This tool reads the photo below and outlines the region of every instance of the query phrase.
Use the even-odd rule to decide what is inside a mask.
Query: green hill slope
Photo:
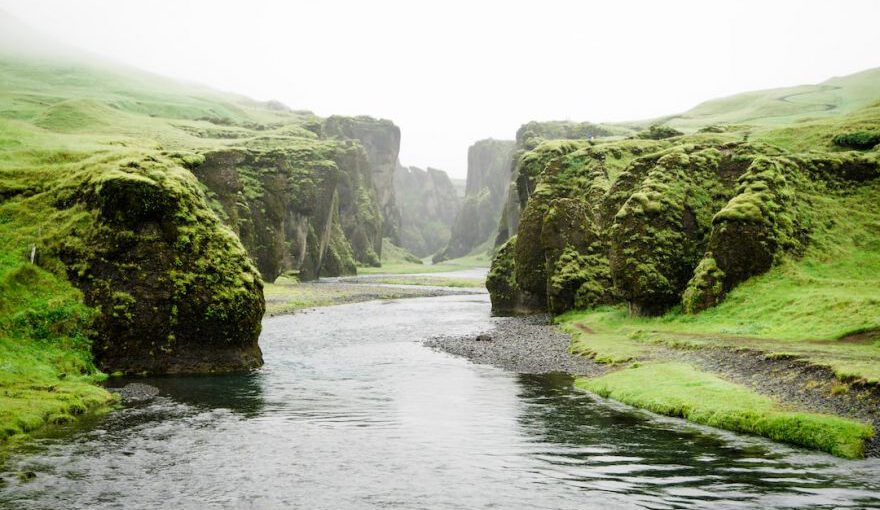
[[[880,101],[880,67],[844,76],[832,78],[818,84],[805,85],[748,92],[704,102],[683,113],[631,124],[644,127],[656,123],[662,123],[684,131],[692,131],[708,126],[726,124],[743,124],[755,126],[777,126],[812,120],[823,119],[850,113]]]

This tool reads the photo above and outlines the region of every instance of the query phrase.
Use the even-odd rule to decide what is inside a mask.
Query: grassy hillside
[[[747,92],[704,102],[683,113],[655,119],[625,124],[644,127],[656,123],[663,123],[686,132],[713,125],[742,125],[778,127],[811,120],[826,119],[851,113],[877,102],[880,97],[880,67],[841,77],[835,77],[818,84],[814,84]]]

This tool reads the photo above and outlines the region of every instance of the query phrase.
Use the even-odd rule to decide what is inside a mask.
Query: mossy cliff
[[[514,241],[508,242],[496,257],[488,282],[495,312],[561,311],[625,302],[634,315],[657,315],[679,304],[690,313],[718,304],[731,289],[752,276],[768,271],[784,255],[797,257],[809,242],[814,225],[826,220],[811,214],[811,200],[817,196],[844,192],[880,175],[876,156],[853,152],[799,153],[761,142],[747,142],[735,136],[700,134],[658,140],[637,138],[617,141],[563,140],[542,142],[517,158],[520,181],[529,189]]]
[[[420,257],[425,257],[433,254],[445,247],[449,240],[451,227],[460,208],[460,200],[453,185],[446,172],[432,168],[425,170],[415,167],[398,166],[394,180],[394,187],[401,215],[400,246]]]
[[[217,212],[234,230],[254,260],[264,279],[272,281],[285,272],[295,271],[302,280],[356,273],[356,263],[378,266],[381,247],[381,220],[365,152],[358,142],[345,140],[329,141],[302,139],[281,148],[234,148],[206,153],[205,162],[192,170],[219,205]]]
[[[27,266],[32,252],[37,266],[56,278],[69,281],[82,292],[83,303],[94,312],[85,330],[92,341],[92,350],[99,368],[110,371],[165,373],[230,371],[253,368],[263,364],[257,341],[264,307],[261,279],[236,236],[221,223],[209,207],[196,179],[173,158],[135,152],[89,157],[63,165],[64,172],[32,169],[4,170],[0,183],[5,221],[3,243],[11,266]],[[17,311],[22,320],[51,329],[57,311],[50,301],[45,306]]]
[[[450,237],[445,249],[434,258],[435,262],[460,257],[468,254],[494,236],[510,183],[510,169],[514,143],[510,141],[488,139],[477,142],[468,149],[468,170],[465,195],[461,208],[452,224]]]
[[[323,132],[325,137],[333,139],[348,139],[360,141],[366,151],[371,171],[372,182],[375,189],[382,218],[382,237],[389,237],[395,244],[399,243],[401,219],[394,191],[394,175],[399,164],[398,159],[401,138],[400,129],[389,120],[377,119],[366,116],[351,117],[331,116],[324,121]],[[377,254],[381,256],[381,240],[379,241]]]
[[[497,230],[495,245],[500,246],[510,237],[516,234],[521,213],[530,195],[534,190],[535,178],[542,169],[536,168],[531,159],[523,160],[523,156],[537,147],[543,140],[565,140],[590,139],[626,133],[627,129],[584,122],[580,123],[568,121],[549,121],[545,122],[530,122],[521,126],[517,131],[515,143],[508,172],[509,184]]]

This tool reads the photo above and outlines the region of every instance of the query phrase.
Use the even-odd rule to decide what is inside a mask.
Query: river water
[[[875,460],[853,462],[661,418],[576,392],[568,375],[525,376],[474,364],[422,346],[428,336],[476,332],[492,327],[487,295],[469,295],[344,305],[265,320],[261,341],[267,365],[251,375],[151,379],[143,381],[161,388],[161,396],[148,403],[129,406],[35,443],[11,456],[0,474],[0,507],[20,509],[93,508],[293,508],[316,509],[383,508],[422,509],[505,508],[583,509],[588,508],[801,508],[880,507],[880,464]],[[35,472],[33,480],[20,481],[16,473]]]

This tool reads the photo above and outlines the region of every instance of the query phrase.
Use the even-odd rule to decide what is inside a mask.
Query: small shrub
[[[673,137],[683,135],[682,132],[665,125],[655,124],[650,126],[647,130],[641,132],[636,135],[638,138],[643,139],[659,140]]]
[[[836,135],[833,139],[833,143],[838,146],[846,148],[850,148],[858,150],[869,150],[880,143],[880,133],[874,132],[860,131]]]

